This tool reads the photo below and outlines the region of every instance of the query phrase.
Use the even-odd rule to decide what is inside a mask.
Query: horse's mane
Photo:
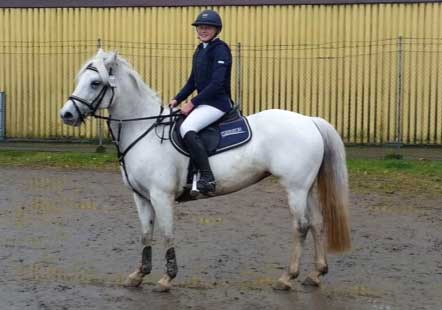
[[[119,55],[117,55],[112,67],[115,74],[126,72],[129,77],[134,83],[136,87],[140,92],[144,92],[152,101],[157,102],[161,105],[161,100],[157,92],[156,92],[146,84],[142,78],[139,74],[128,61]],[[98,70],[98,72],[103,81],[106,82],[109,80],[109,74],[105,66],[106,61],[114,57],[116,52],[107,52],[100,50],[97,54],[86,62],[81,69],[77,75],[76,79],[78,80],[79,76],[85,71],[89,65],[94,65]]]

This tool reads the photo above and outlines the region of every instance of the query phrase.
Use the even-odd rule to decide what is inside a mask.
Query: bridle
[[[112,142],[116,146],[118,159],[121,166],[124,172],[127,182],[134,192],[143,198],[148,199],[133,187],[128,176],[125,161],[125,156],[133,147],[153,130],[160,126],[169,126],[169,138],[164,138],[164,129],[161,137],[157,135],[162,143],[165,140],[169,140],[170,138],[172,126],[181,114],[180,108],[174,111],[172,107],[169,107],[169,114],[162,115],[165,109],[161,104],[159,114],[156,116],[151,116],[126,119],[117,119],[115,118],[97,115],[96,112],[101,105],[106,94],[109,88],[112,92],[108,109],[112,106],[114,100],[116,84],[113,81],[112,69],[108,71],[109,79],[103,86],[99,93],[92,101],[88,101],[82,98],[72,95],[68,98],[73,104],[82,122],[86,121],[84,117],[89,115],[97,119],[101,119],[106,120],[107,125],[112,138]],[[146,120],[153,120],[151,119],[157,120],[123,150],[120,149],[120,140],[123,123]],[[114,133],[111,127],[111,122],[118,122],[118,134]],[[82,114],[79,108],[78,104],[83,104],[89,109],[86,113]],[[91,64],[90,64],[85,68],[99,73],[99,70]],[[165,118],[169,121],[164,122]]]
[[[116,85],[114,81],[114,77],[112,74],[112,68],[108,71],[109,79],[104,85],[96,97],[91,101],[89,101],[80,97],[72,95],[67,98],[73,103],[73,104],[82,122],[86,121],[84,117],[89,115],[97,119],[102,119],[106,121],[114,143],[117,147],[119,158],[127,153],[133,146],[153,129],[160,125],[172,125],[181,112],[180,109],[173,111],[171,106],[169,115],[163,115],[164,107],[160,105],[160,113],[156,116],[152,116],[124,119],[117,119],[110,116],[108,117],[97,115],[96,112],[101,105],[106,94],[109,88],[112,92],[108,109],[112,106],[114,99]],[[124,151],[120,151],[119,147],[119,143],[121,135],[122,123],[146,120],[151,120],[153,119],[157,121],[153,124]],[[114,134],[110,126],[111,122],[118,122],[119,126],[117,135]],[[78,104],[84,104],[89,110],[85,113],[81,113]],[[99,69],[91,64],[86,67],[86,70],[91,70],[99,73]],[[164,138],[164,133],[160,138],[162,142],[169,139]],[[162,122],[167,118],[169,118],[169,122]]]
[[[96,112],[102,103],[105,96],[110,87],[112,93],[108,109],[112,105],[115,93],[115,89],[116,85],[111,83],[108,81],[102,88],[96,97],[92,101],[88,101],[84,99],[77,96],[72,95],[67,98],[73,103],[73,104],[83,124],[85,120],[85,115],[90,115],[97,118]],[[85,105],[89,110],[85,114],[81,113],[77,103]],[[99,70],[90,63],[86,68],[86,70],[91,70],[99,73]],[[112,67],[109,71],[109,78],[113,77],[112,72]]]

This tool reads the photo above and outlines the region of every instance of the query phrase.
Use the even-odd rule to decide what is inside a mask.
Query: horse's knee
[[[148,234],[143,234],[141,238],[141,242],[145,247],[150,246],[151,246],[152,240],[151,233],[146,233]]]

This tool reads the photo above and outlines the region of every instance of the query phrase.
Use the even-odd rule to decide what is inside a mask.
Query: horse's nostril
[[[72,113],[67,111],[67,112],[64,113],[63,118],[66,119],[71,119],[73,118],[73,114]]]

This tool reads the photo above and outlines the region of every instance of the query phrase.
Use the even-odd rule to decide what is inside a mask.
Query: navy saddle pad
[[[205,146],[209,156],[217,154],[240,146],[250,141],[252,137],[252,133],[248,122],[246,118],[240,114],[238,110],[234,109],[221,118],[221,119],[208,127],[200,131],[199,134],[200,138]],[[189,153],[182,140],[179,130],[184,119],[184,117],[180,117],[173,125],[171,139],[172,145],[181,153],[189,157]]]

